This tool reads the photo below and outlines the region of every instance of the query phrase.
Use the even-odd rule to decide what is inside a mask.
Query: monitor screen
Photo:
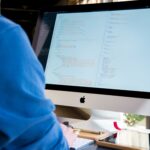
[[[75,93],[79,93],[79,103],[82,103],[83,98],[86,103],[86,98],[91,94],[93,96],[98,98],[92,98],[90,104],[91,104],[94,99],[96,104],[101,103],[102,99],[98,95],[103,96],[103,100],[108,103],[115,105],[119,103],[114,100],[119,98],[120,103],[124,104],[125,100],[128,104],[132,101],[131,103],[146,103],[150,106],[150,60],[150,53],[149,49],[150,45],[150,8],[142,3],[137,3],[130,2],[126,3],[106,4],[79,6],[74,6],[72,10],[65,6],[61,11],[60,7],[57,11],[47,11],[43,12],[40,18],[40,24],[38,28],[38,36],[35,49],[37,53],[40,52],[39,57],[45,71],[46,84],[46,88],[50,90],[54,90],[56,95],[62,92],[67,95],[68,93],[72,95],[68,101],[72,101],[74,107],[76,104],[71,100]],[[102,106],[102,109],[109,109],[109,106]],[[111,110],[121,111],[120,108]],[[150,113],[147,109],[146,116]],[[85,96],[87,92],[88,96]],[[59,99],[60,102],[61,97]]]

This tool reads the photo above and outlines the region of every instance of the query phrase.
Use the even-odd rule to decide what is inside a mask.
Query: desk
[[[89,145],[84,148],[78,149],[81,150],[116,150],[111,148],[112,149],[109,148],[99,147],[95,144],[92,144],[90,145]]]
[[[90,144],[92,145],[88,145],[83,148],[77,149],[78,150],[132,150],[130,149],[134,150],[132,149],[137,150],[150,150],[146,148],[147,149],[143,148],[134,148],[128,147],[130,148],[125,148],[121,147],[123,148],[120,147],[119,149],[117,148],[108,148],[100,146],[98,146],[95,144]]]
[[[141,135],[136,131],[123,130],[119,132],[118,131],[116,142],[120,140],[122,140],[122,143],[120,144],[116,144],[110,143],[103,141],[96,141],[97,144],[101,146],[97,146],[95,143],[85,146],[84,148],[78,149],[81,150],[114,150],[118,149],[123,150],[150,150],[150,144],[149,142],[150,138],[150,134],[146,133],[141,133]],[[128,135],[129,132],[130,134],[130,136],[125,136]],[[110,148],[105,148],[107,147],[112,147]],[[124,145],[123,143],[124,141]]]
[[[113,123],[116,120],[110,119],[97,119],[91,117],[89,120],[68,119],[69,118],[67,118],[71,124],[74,128],[78,128],[79,127],[82,129],[87,129],[95,131],[109,131],[113,133],[117,132],[117,136],[116,143],[127,146],[132,147],[136,147],[141,148],[142,146],[142,150],[150,150],[150,142],[149,144],[150,138],[150,130],[146,129],[137,129],[133,127],[133,129],[127,128],[129,129],[119,131],[115,129]],[[97,145],[95,144],[88,146],[78,150],[115,150],[112,148],[97,147]],[[121,124],[118,120],[117,122]],[[64,121],[66,121],[65,118]]]

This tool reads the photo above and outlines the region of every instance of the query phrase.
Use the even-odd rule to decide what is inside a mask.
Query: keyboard
[[[94,140],[88,139],[86,139],[78,137],[75,142],[73,147],[77,150],[79,150],[84,147],[93,143],[94,143]]]

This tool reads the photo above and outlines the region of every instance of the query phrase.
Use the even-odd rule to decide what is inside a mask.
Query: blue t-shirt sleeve
[[[62,133],[62,131],[54,113],[53,112],[55,107],[51,101],[45,98],[44,90],[45,86],[45,82],[44,73],[42,67],[34,53],[29,41],[26,35],[20,27],[16,25],[11,25],[10,27],[10,22],[7,23],[6,19],[4,19],[5,25],[5,30],[0,30],[0,78],[1,76],[0,85],[0,145],[0,149],[3,148],[10,150],[34,150],[32,149],[41,150],[69,150],[68,145]],[[0,29],[2,26],[2,20],[0,17]],[[6,28],[7,24],[9,28]]]

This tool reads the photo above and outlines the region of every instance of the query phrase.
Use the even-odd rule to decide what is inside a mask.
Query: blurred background
[[[33,36],[34,31],[36,23],[40,8],[45,7],[45,6],[50,8],[51,7],[59,5],[79,5],[86,4],[110,2],[124,1],[126,0],[37,0],[1,0],[1,9],[2,15],[6,16],[8,18],[21,25],[29,36],[31,42],[32,42]]]

